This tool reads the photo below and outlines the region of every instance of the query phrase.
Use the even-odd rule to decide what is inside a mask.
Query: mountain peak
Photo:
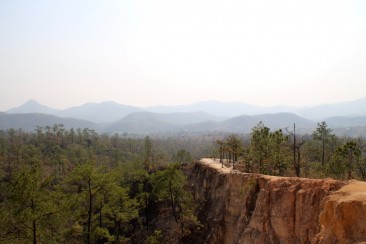
[[[42,105],[40,103],[33,99],[31,99],[29,100],[22,105],[31,105],[35,104],[38,105]]]
[[[58,110],[45,106],[41,104],[35,100],[31,99],[32,100],[29,100],[23,104],[17,107],[10,109],[5,112],[10,113],[16,114],[14,113],[39,113],[55,115],[58,111]]]

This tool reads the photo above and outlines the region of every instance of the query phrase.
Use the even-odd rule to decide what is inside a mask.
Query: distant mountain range
[[[229,102],[207,101],[185,105],[171,106],[162,106],[148,107],[144,108],[120,104],[111,101],[99,103],[88,103],[63,110],[58,110],[42,105],[35,101],[31,100],[18,107],[10,109],[3,112],[10,113],[41,113],[55,115],[61,117],[70,117],[80,119],[89,120],[98,123],[108,123],[115,122],[125,117],[126,115],[137,112],[168,113],[185,113],[204,112],[218,117],[229,118],[245,115],[255,115],[281,113],[293,113],[304,118],[316,121],[324,120],[328,118],[337,116],[348,117],[353,117],[366,116],[366,97],[354,101],[339,103],[327,104],[311,107],[293,107],[285,106],[263,107],[237,102]]]
[[[63,118],[52,115],[41,114],[37,113],[29,114],[14,114],[0,113],[0,130],[5,130],[11,128],[20,128],[26,131],[34,131],[39,126],[51,126],[54,124],[64,124],[66,128],[87,128],[94,129],[101,132],[118,133],[137,133],[142,134],[172,132],[222,132],[245,133],[249,133],[253,127],[261,121],[268,127],[272,129],[291,127],[295,122],[299,131],[307,132],[315,128],[316,123],[293,114],[288,113],[272,114],[249,116],[245,115],[225,120],[221,118],[202,112],[190,113],[169,113],[169,114],[145,112],[138,112],[127,115],[122,119],[114,123],[102,124],[104,123],[95,123],[85,120],[70,118]]]
[[[34,100],[30,100],[24,104],[20,106],[6,111],[8,113],[14,114],[17,113],[38,113],[54,115],[60,117],[69,118],[73,118],[92,121],[96,123],[107,123],[114,122],[118,120],[131,113],[144,111],[144,109],[136,107],[125,105],[120,104],[113,102],[91,103],[87,103],[80,106],[77,106],[62,110],[53,109],[46,106],[40,104]]]
[[[318,106],[310,108],[300,108],[279,106],[275,107],[260,107],[243,103],[232,103],[212,101],[200,102],[188,105],[172,106],[160,106],[143,108],[125,105],[112,102],[90,103],[62,110],[55,109],[42,105],[32,99],[19,107],[10,109],[0,114],[0,129],[5,130],[11,128],[21,128],[28,131],[34,130],[38,126],[51,126],[56,123],[64,124],[66,128],[91,128],[102,132],[119,133],[154,133],[183,131],[188,132],[192,131],[197,132],[211,131],[224,132],[249,133],[254,126],[261,121],[268,127],[275,129],[291,127],[295,122],[299,132],[312,132],[319,121],[325,120],[331,128],[336,128],[346,135],[349,127],[357,127],[357,130],[353,129],[353,134],[359,131],[366,131],[366,97],[355,101]]]
[[[20,128],[25,131],[33,131],[39,126],[44,127],[48,126],[52,126],[55,124],[63,124],[67,129],[76,128],[86,128],[93,129],[99,131],[101,130],[101,127],[97,124],[89,121],[70,118],[63,118],[52,115],[38,113],[26,114],[9,114],[0,112],[0,130],[6,130],[11,128],[18,129]]]

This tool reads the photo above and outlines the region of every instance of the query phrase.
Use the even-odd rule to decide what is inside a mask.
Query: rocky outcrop
[[[323,210],[320,215],[319,222],[320,226],[322,227],[320,232],[314,242],[317,243],[366,243],[366,182],[362,182],[353,180],[348,184],[332,194],[331,194],[325,198],[324,203]]]
[[[202,235],[196,237],[196,242],[203,243],[347,243],[358,243],[366,240],[366,183],[357,181],[345,182],[328,179],[311,179],[288,177],[279,177],[244,173],[226,168],[221,169],[221,164],[212,159],[203,159],[194,166],[189,179],[193,192],[195,201],[200,205],[199,218],[204,226]]]

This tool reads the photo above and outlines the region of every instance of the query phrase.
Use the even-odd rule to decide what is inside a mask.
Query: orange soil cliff
[[[358,243],[366,241],[366,183],[357,181],[343,182],[330,179],[311,179],[288,177],[279,177],[244,173],[226,168],[221,169],[221,165],[218,160],[208,159],[202,159],[195,165],[189,178],[194,194],[194,198],[200,206],[199,217],[204,227],[202,236],[196,237],[196,241],[202,243],[350,243]]]

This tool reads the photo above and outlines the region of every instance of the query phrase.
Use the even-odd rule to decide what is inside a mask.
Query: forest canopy
[[[11,129],[0,132],[0,242],[7,243],[121,243],[127,242],[156,243],[163,241],[184,242],[191,234],[199,232],[201,225],[195,214],[196,206],[187,185],[187,165],[204,157],[211,157],[219,159],[223,167],[230,167],[236,170],[273,175],[317,178],[330,177],[338,179],[366,179],[366,162],[365,158],[366,142],[364,138],[337,137],[325,122],[321,122],[312,134],[297,134],[296,127],[279,129],[274,131],[261,122],[252,128],[251,134],[181,134],[161,136],[129,136],[117,134],[99,134],[91,129],[65,129],[62,124],[37,128],[34,132]],[[164,228],[169,228],[173,231],[164,232]]]

